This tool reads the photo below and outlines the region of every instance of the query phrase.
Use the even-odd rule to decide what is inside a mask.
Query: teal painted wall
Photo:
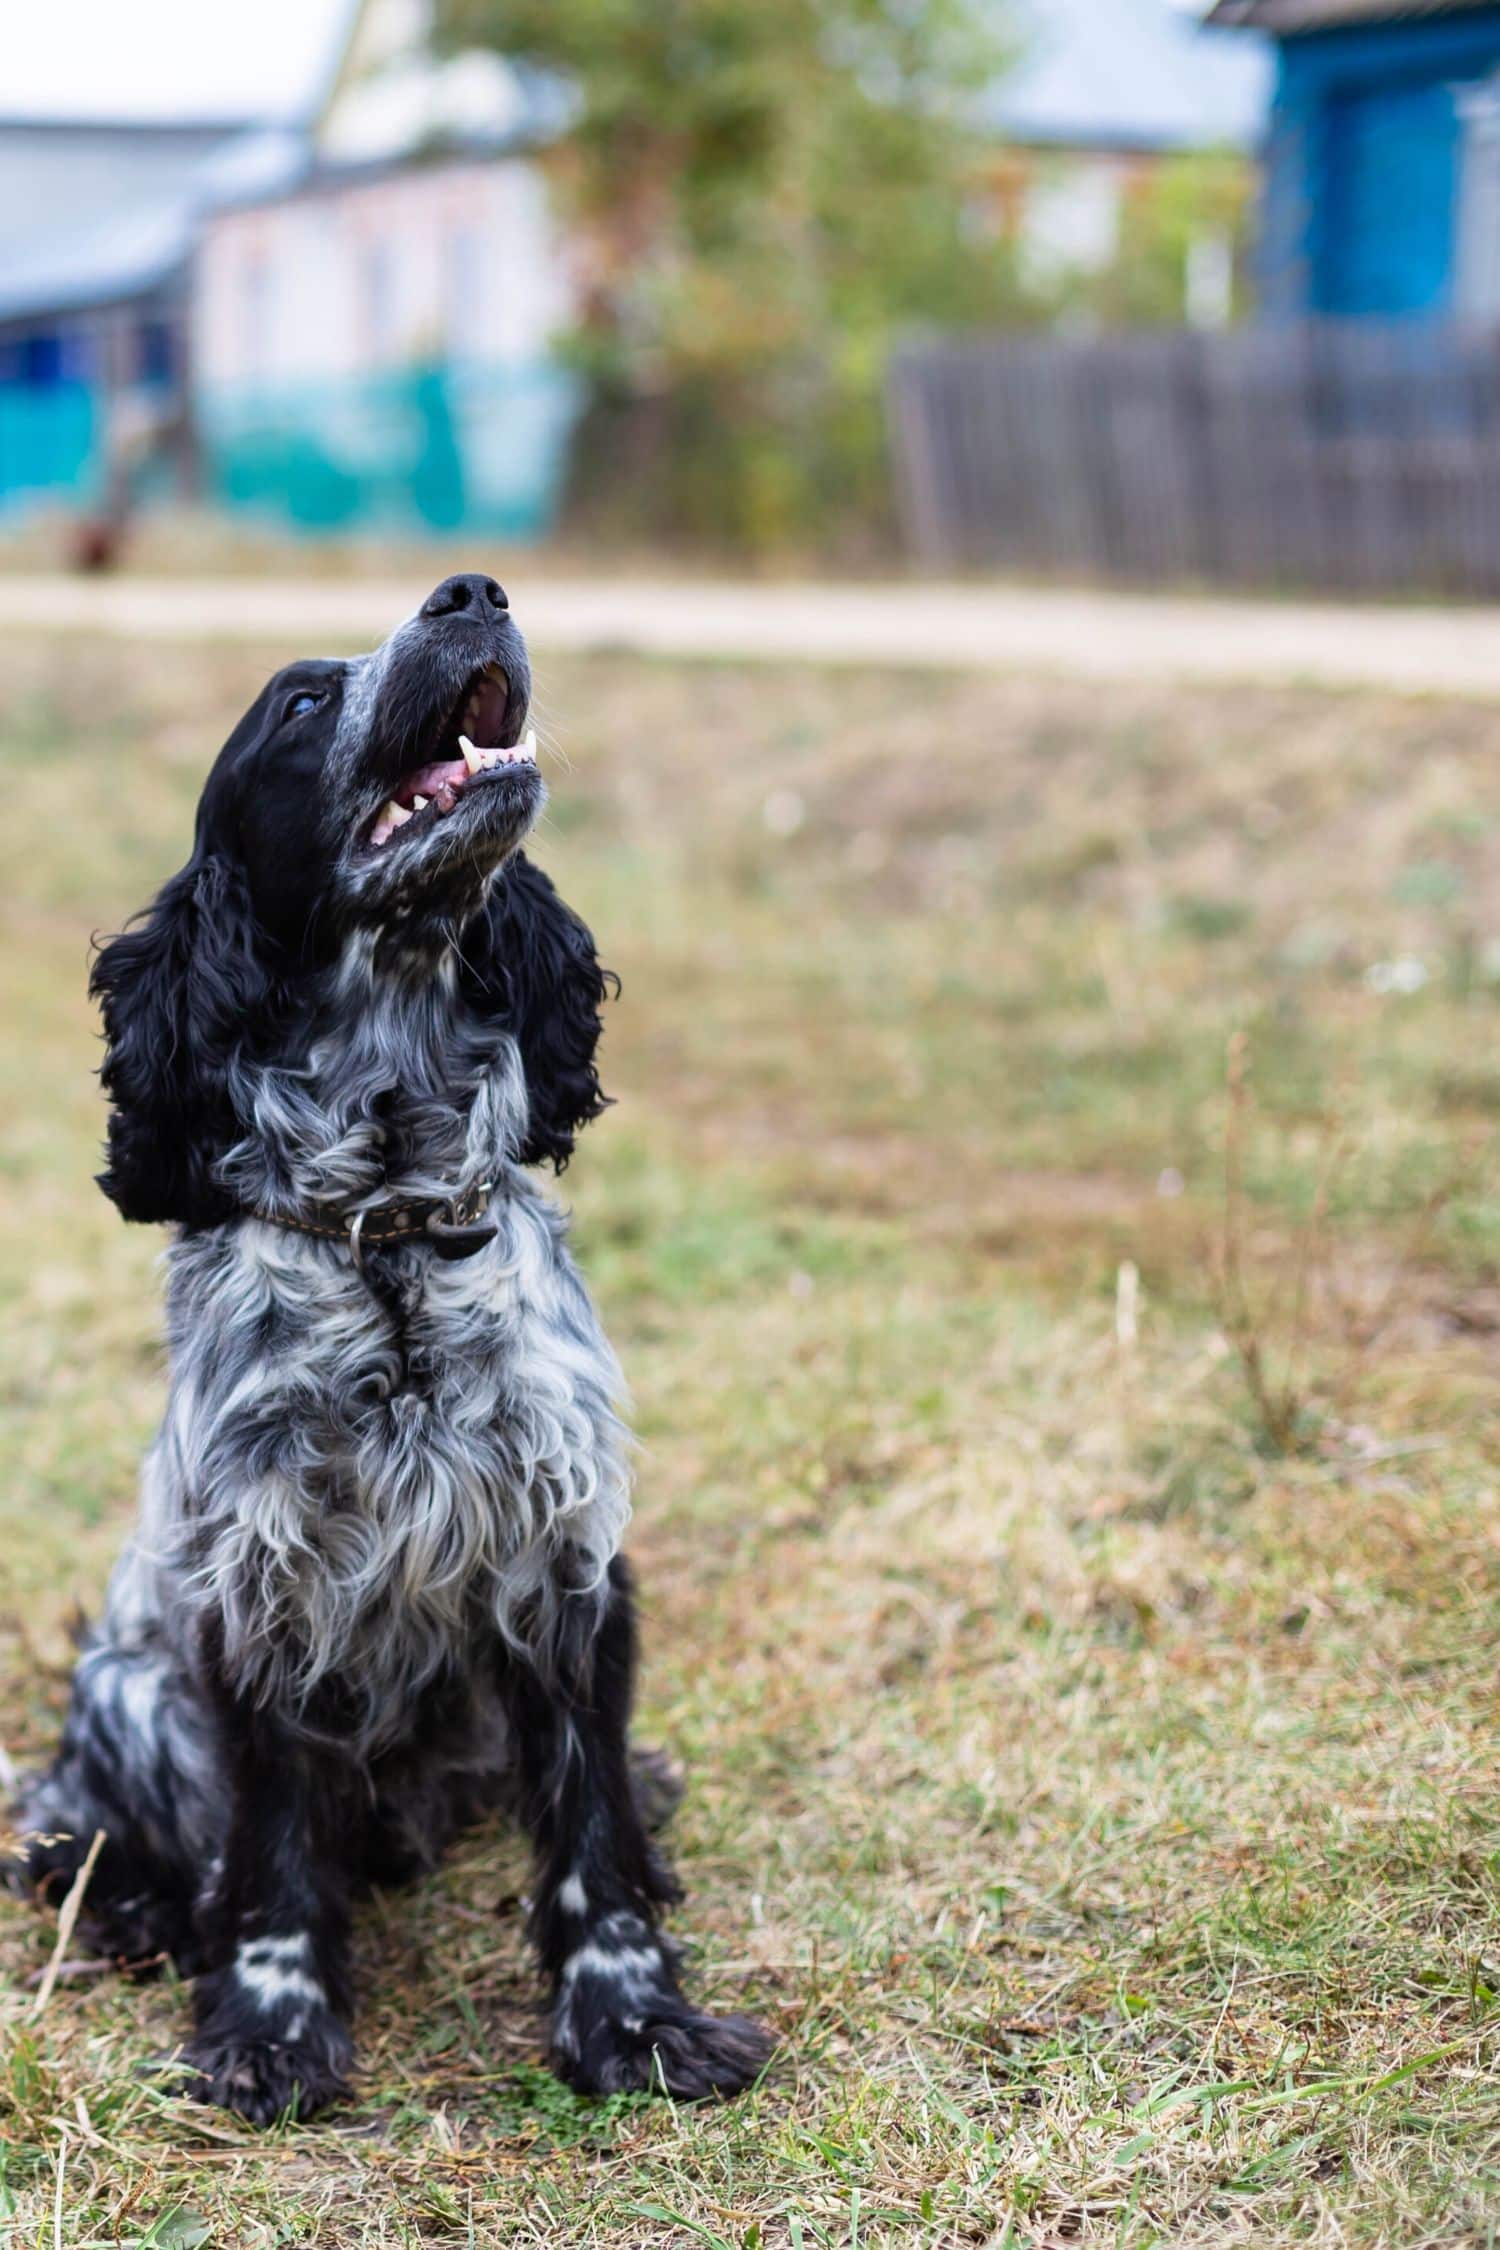
[[[333,382],[207,388],[196,402],[209,492],[226,507],[309,532],[480,529],[515,537],[534,537],[550,527],[560,498],[570,436],[581,404],[581,386],[568,371],[542,363],[520,369],[435,365]]]
[[[100,478],[99,417],[94,394],[83,382],[32,383],[0,383],[0,514],[12,513],[49,498],[85,500],[96,492]]]

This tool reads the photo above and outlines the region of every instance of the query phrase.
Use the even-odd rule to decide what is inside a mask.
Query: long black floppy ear
[[[101,949],[91,969],[90,993],[101,1002],[107,1052],[99,1075],[110,1101],[106,1167],[98,1182],[128,1220],[203,1225],[227,1216],[235,1206],[215,1177],[216,1162],[237,1137],[226,1082],[229,1059],[251,1034],[271,997],[272,982],[242,873],[229,859],[200,850],[135,923]]]
[[[528,1088],[530,1125],[520,1159],[527,1164],[549,1161],[561,1172],[571,1155],[577,1131],[607,1108],[595,1063],[603,1002],[619,981],[600,967],[590,931],[562,900],[550,879],[518,852],[499,875],[483,916],[465,932],[462,946],[476,1003],[503,1018],[519,1045]]]

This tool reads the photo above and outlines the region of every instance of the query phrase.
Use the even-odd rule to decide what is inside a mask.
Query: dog
[[[550,2061],[574,2089],[729,2096],[760,2076],[771,2042],[750,2019],[710,2016],[687,2001],[661,1913],[680,1895],[651,1832],[662,1777],[628,1745],[637,1640],[631,1578],[621,1551],[631,1492],[619,1369],[568,1250],[566,1218],[527,1168],[566,1165],[578,1131],[605,1107],[595,1060],[609,979],[587,930],[521,848],[546,797],[526,723],[532,687],[525,643],[493,578],[452,575],[372,655],[297,663],[277,673],[230,735],[203,788],[191,858],[92,967],[104,1024],[109,1146],[100,1184],[128,1221],[165,1224],[169,1398],[142,1473],[139,1523],[77,1662],[60,1754],[22,1790],[12,1882],[55,1900],[103,1833],[84,1899],[90,1943],[124,1963],[169,1955],[196,1984],[185,2066],[193,2093],[260,2124],[345,2099],[352,2065],[349,1906],[360,1888],[428,1870],[455,1833],[497,1805],[517,1813],[537,1852],[530,1927],[550,1989]]]

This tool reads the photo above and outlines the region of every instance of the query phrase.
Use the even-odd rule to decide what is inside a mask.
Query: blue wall
[[[1452,310],[1462,138],[1456,91],[1500,72],[1500,5],[1415,22],[1375,23],[1283,40],[1268,150],[1262,237],[1262,300],[1271,317],[1436,318]]]

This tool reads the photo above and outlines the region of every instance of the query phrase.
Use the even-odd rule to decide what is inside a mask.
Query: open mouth
[[[368,838],[370,849],[383,850],[415,823],[424,828],[449,815],[476,778],[498,769],[536,766],[536,741],[531,729],[518,744],[504,741],[510,689],[508,677],[499,666],[490,666],[476,677],[437,738],[439,755],[403,774],[376,816]]]

